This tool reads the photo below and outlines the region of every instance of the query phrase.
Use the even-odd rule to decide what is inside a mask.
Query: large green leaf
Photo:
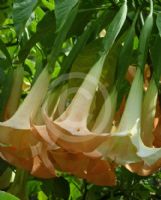
[[[153,27],[153,1],[151,0],[150,3],[151,1],[151,6],[149,14],[146,19],[140,34],[139,42],[138,53],[138,66],[142,71],[144,70],[144,66],[145,66],[148,53],[149,47],[149,42],[151,34]]]
[[[73,63],[77,56],[84,47],[85,47],[86,43],[88,43],[91,38],[93,39],[93,36],[98,33],[102,30],[101,27],[104,23],[106,20],[107,22],[107,16],[109,13],[107,15],[107,10],[105,10],[105,12],[97,18],[95,20],[91,20],[91,22],[87,24],[86,28],[85,29],[81,35],[78,38],[76,43],[73,47],[69,54],[63,61],[61,69],[61,73],[64,73],[69,71],[72,66]],[[77,22],[78,26],[80,25],[80,21]],[[75,22],[77,19],[76,17]],[[89,21],[85,20],[87,21],[86,23]],[[85,26],[84,24],[83,28]],[[88,53],[87,54],[88,56]]]
[[[130,63],[130,61],[133,51],[133,46],[135,34],[135,27],[137,18],[139,13],[137,12],[132,24],[130,28],[127,32],[127,34],[126,38],[124,42],[124,45],[120,53],[120,54],[117,65],[118,66],[117,71],[117,87],[119,88],[121,86],[121,82],[124,80],[124,76],[125,76],[127,69]]]
[[[51,48],[51,47],[53,44],[55,37],[54,38],[55,26],[55,17],[54,12],[50,11],[52,12],[47,12],[45,16],[43,18],[37,25],[37,29],[36,33],[34,33],[31,37],[21,49],[19,53],[19,57],[21,61],[24,61],[28,55],[32,47],[36,45],[36,43],[40,42],[43,46],[43,47],[47,48]]]
[[[18,34],[19,35],[21,34],[25,26],[27,21],[31,15],[34,9],[35,8],[38,1],[36,0],[15,0],[13,4],[13,18],[14,24],[16,31]]]
[[[78,12],[78,8],[79,4],[78,3],[73,5],[76,5],[71,8],[69,13],[68,14],[67,18],[65,20],[64,24],[63,24],[61,29],[59,30],[61,30],[55,39],[52,49],[52,50],[49,56],[48,57],[48,62],[47,66],[49,70],[49,71],[53,71],[53,69],[51,68],[55,67],[55,63],[60,52],[62,48],[63,43],[66,38],[68,31],[69,31],[72,24]]]
[[[55,0],[55,9],[56,21],[57,31],[59,31],[62,27],[64,24],[66,20],[66,19],[73,8],[79,1],[80,0]]]
[[[72,73],[79,72],[81,75],[83,72],[84,76],[88,73],[91,68],[91,66],[93,66],[97,59],[97,54],[101,48],[101,40],[99,39],[95,41],[94,41],[86,46],[85,47],[79,54],[73,64],[70,71]],[[69,87],[79,87],[83,80],[83,77],[80,76],[80,78],[70,78],[69,81]]]
[[[79,72],[81,76],[82,72],[84,75],[87,74],[96,61],[98,57],[98,53],[102,48],[102,39],[97,39],[84,47],[84,48],[79,54],[73,64],[70,72]],[[103,72],[101,76],[101,82],[108,86],[108,88],[112,87],[114,80],[116,68],[117,60],[118,56],[120,52],[121,46],[121,42],[123,41],[124,35],[124,33],[113,46],[109,52],[109,53],[105,60],[103,68]],[[83,77],[79,76],[81,77],[79,78],[70,79],[69,83],[69,87],[79,87],[83,80]]]
[[[93,22],[89,25],[88,25],[86,29],[80,37],[78,37],[78,39],[76,43],[73,47],[68,56],[64,59],[61,69],[61,74],[62,74],[69,71],[72,66],[73,63],[77,56],[83,48],[87,42],[89,38],[92,33],[94,28],[96,28],[96,24],[97,23]]]
[[[10,194],[3,191],[0,191],[0,200],[20,200],[20,199]]]
[[[105,54],[107,55],[119,33],[122,28],[123,25],[126,19],[127,13],[127,2],[125,1],[117,13],[112,21],[108,27],[107,32],[107,33],[103,39],[102,42],[102,50],[100,51],[100,55]]]

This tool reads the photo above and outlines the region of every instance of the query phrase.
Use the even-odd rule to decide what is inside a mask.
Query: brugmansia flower
[[[147,165],[151,165],[155,163],[159,158],[160,160],[160,154],[161,150],[160,148],[156,148],[152,146],[153,140],[153,136],[151,136],[153,131],[153,121],[154,121],[156,105],[157,101],[157,97],[158,93],[156,85],[154,80],[152,79],[146,95],[145,97],[143,107],[144,105],[143,112],[144,119],[142,119],[142,135],[143,139],[140,138],[142,137],[138,137],[138,141],[135,141],[137,138],[134,140],[136,146],[138,150],[137,154],[142,158]],[[148,140],[145,136],[145,135],[150,138]],[[147,99],[147,96],[148,96],[152,97]],[[147,131],[147,127],[148,125],[148,129]],[[145,117],[146,115],[146,119]],[[146,123],[146,127],[145,125]],[[147,136],[146,134],[147,132]]]
[[[12,87],[10,95],[7,103],[5,107],[4,115],[4,119],[6,120],[8,119],[14,114],[18,107],[20,102],[18,101],[20,101],[21,91],[23,81],[24,71],[22,66],[18,66],[13,72],[13,76]]]
[[[99,173],[103,173],[99,170],[103,169],[104,164],[108,165],[107,161],[101,161],[102,157],[99,153],[98,164],[91,168],[91,164],[96,163],[98,152],[94,155],[94,160],[92,161],[93,152],[103,141],[109,137],[109,134],[100,133],[96,133],[88,129],[88,118],[91,106],[96,90],[97,89],[105,58],[112,46],[123,25],[126,18],[127,10],[127,1],[125,1],[123,5],[117,14],[112,22],[109,26],[108,34],[105,37],[102,42],[102,48],[99,54],[99,58],[90,71],[87,75],[84,81],[81,86],[78,90],[72,101],[65,111],[57,118],[53,121],[53,115],[49,113],[48,105],[46,102],[43,108],[43,112],[44,120],[48,134],[48,136],[46,136],[45,130],[42,134],[37,128],[37,135],[43,139],[47,144],[53,147],[55,143],[61,148],[69,154],[75,156],[83,155],[83,163],[86,159],[87,153],[89,153],[90,157],[88,160],[90,162],[87,164],[83,164],[86,166],[86,170],[81,170],[81,174],[83,171],[87,174],[86,178],[91,180],[95,173],[99,172],[97,178],[98,181],[99,177]],[[111,173],[111,169],[109,170],[105,167],[106,174]],[[59,164],[60,168],[62,162],[57,161],[56,164],[60,163]],[[49,151],[54,153],[55,153],[55,149],[54,151]],[[80,158],[78,160],[81,160],[81,156]],[[75,162],[77,159],[75,157]],[[55,155],[53,159],[55,159]]]
[[[115,132],[111,133],[111,137],[97,149],[99,151],[108,159],[114,160],[117,164],[125,165],[128,169],[141,175],[147,175],[160,167],[161,161],[160,157],[161,150],[160,148],[156,148],[152,146],[153,140],[152,134],[153,130],[153,122],[155,114],[155,110],[157,99],[157,89],[155,83],[153,79],[151,80],[150,85],[146,94],[144,98],[143,109],[142,108],[143,84],[143,80],[141,72],[139,68],[138,68],[127,100],[124,112],[119,125]],[[152,98],[147,98],[150,96]]]
[[[53,121],[53,118],[56,113],[57,107],[59,104],[60,93],[62,92],[61,88],[57,88],[54,92],[49,94],[47,99],[44,104],[42,110],[44,117],[45,125],[36,125],[33,120],[31,122],[32,130],[36,138],[43,143],[44,146],[46,146],[46,151],[38,145],[34,150],[42,153],[40,153],[41,160],[43,160],[51,171],[52,171],[53,164],[56,169],[63,171],[68,172],[82,178],[84,178],[88,181],[94,183],[98,185],[114,185],[116,180],[114,170],[114,166],[112,166],[106,161],[102,159],[102,155],[96,151],[92,150],[101,143],[104,139],[108,137],[108,134],[104,135],[100,135],[89,131],[87,128],[87,120],[89,111],[98,83],[99,79],[102,69],[102,62],[105,61],[101,59],[92,69],[87,76],[84,81],[70,105],[60,117]],[[85,98],[89,97],[89,99]],[[88,96],[84,95],[87,94]]]
[[[97,152],[91,152],[87,154],[82,152],[76,153],[71,153],[62,149],[53,142],[51,140],[48,134],[46,127],[43,123],[43,121],[39,115],[41,115],[40,111],[40,107],[43,101],[48,89],[49,79],[49,75],[46,69],[45,69],[35,83],[29,94],[12,117],[8,120],[0,123],[0,129],[1,133],[0,138],[1,145],[0,146],[1,153],[1,157],[16,166],[30,171],[33,175],[45,178],[47,178],[55,176],[55,168],[78,176],[98,185],[114,185],[116,180],[114,172],[114,168],[109,163],[104,160],[101,160],[101,154]],[[51,103],[56,105],[56,100],[54,103],[54,96],[52,96]]]
[[[37,167],[37,171],[33,171],[35,175],[43,177],[49,177],[55,175],[54,170],[52,174],[48,172],[45,166],[41,161],[38,155],[33,156],[32,154],[31,147],[37,145],[38,141],[33,135],[30,125],[30,120],[31,116],[36,114],[42,103],[47,92],[50,78],[47,69],[44,69],[35,83],[32,89],[28,95],[12,117],[6,121],[0,123],[0,148],[2,155],[3,159],[6,159],[10,163],[14,165],[31,171],[35,164],[42,163]],[[10,93],[12,94],[15,92],[16,86],[13,89],[14,91]],[[14,101],[13,102],[14,105]]]
[[[88,153],[79,152],[75,153],[68,152],[68,151],[63,149],[56,145],[51,141],[47,130],[45,125],[39,126],[33,125],[33,130],[35,134],[39,139],[40,141],[41,139],[44,144],[44,137],[46,142],[47,151],[44,152],[44,149],[42,149],[41,156],[45,159],[42,159],[46,164],[51,171],[52,173],[53,169],[53,165],[58,170],[64,171],[77,176],[85,179],[88,181],[98,185],[113,185],[116,183],[116,179],[114,171],[114,165],[112,166],[106,161],[105,160],[101,160],[101,154],[95,151]]]
[[[47,108],[43,109],[44,120],[47,127],[48,133],[52,141],[63,148],[70,152],[90,152],[92,151],[107,138],[108,138],[108,134],[98,134],[87,129],[87,121],[88,115],[96,89],[97,88],[103,65],[105,58],[103,55],[99,60],[92,68],[86,77],[81,86],[78,90],[71,103],[67,108],[64,113],[57,118],[53,122],[52,117],[48,116],[48,113],[46,112]]]
[[[154,127],[154,124],[156,109],[159,109],[159,105],[158,108],[157,107],[157,102],[158,92],[156,84],[153,78],[152,78],[149,85],[148,89],[144,97],[142,113],[142,130],[141,135],[142,141],[140,149],[140,155],[142,155],[143,162],[135,163],[136,164],[126,165],[126,166],[130,171],[135,172],[141,175],[145,176],[150,174],[160,168],[161,164],[161,160],[160,153],[161,149],[160,148],[156,148],[152,145],[156,145],[156,147],[160,147],[158,142],[159,142],[158,138],[160,135],[160,121],[161,120],[157,120],[157,125],[158,126]],[[160,113],[158,113],[159,115],[159,119],[160,119]]]
[[[64,150],[53,143],[53,141],[51,144],[46,127],[40,119],[38,115],[40,114],[40,106],[42,102],[47,91],[49,79],[48,71],[44,70],[40,76],[27,97],[17,111],[13,117],[7,121],[1,123],[1,131],[3,127],[4,132],[5,130],[6,138],[1,134],[1,146],[2,158],[6,160],[12,164],[19,167],[30,171],[33,175],[45,178],[47,178],[55,176],[55,170],[54,166],[59,170],[65,171],[78,176],[85,179],[98,185],[115,185],[115,176],[113,168],[105,161],[101,160],[101,156],[98,152],[93,152],[88,154],[80,153],[70,153]],[[43,90],[42,96],[39,95],[41,90]],[[40,137],[44,135],[46,141]],[[38,96],[34,96],[35,92],[40,96]],[[40,99],[36,101],[35,98],[40,98]],[[52,104],[54,100],[52,95]],[[23,116],[26,119],[23,122]],[[24,115],[28,114],[28,118]],[[30,102],[32,97],[32,103]],[[32,125],[35,123],[37,125]]]
[[[153,131],[154,123],[154,119],[156,111],[157,99],[158,95],[158,91],[157,87],[155,83],[155,80],[152,78],[149,85],[148,89],[144,97],[142,109],[142,117],[141,124],[142,124],[141,128],[142,128],[141,132],[141,136],[143,143],[147,146],[152,147],[153,145],[154,138]]]
[[[109,138],[109,134],[104,134],[101,132],[105,131],[110,130],[112,125],[112,120],[115,110],[115,106],[117,97],[117,93],[114,88],[112,92],[106,100],[93,127],[91,132],[88,128],[88,119],[93,99],[99,84],[99,80],[101,75],[105,56],[102,56],[95,64],[89,72],[81,86],[78,90],[72,101],[65,111],[59,116],[57,114],[57,106],[59,105],[61,89],[59,92],[60,88],[53,92],[49,93],[47,99],[42,108],[42,112],[44,117],[45,125],[37,126],[32,120],[31,123],[35,137],[48,147],[47,154],[43,156],[44,152],[41,153],[41,157],[48,158],[47,164],[48,168],[52,170],[52,164],[54,164],[55,168],[64,171],[68,172],[83,178],[98,185],[115,185],[115,180],[114,167],[106,161],[102,159],[102,155],[98,152],[93,150],[99,145],[104,142],[105,138]],[[111,105],[115,102],[112,110]],[[104,124],[102,119],[105,117]]]
[[[111,137],[101,145],[98,149],[104,156],[108,159],[114,160],[116,163],[124,165],[125,164],[130,163],[137,162],[141,159],[136,154],[137,150],[135,146],[132,141],[135,136],[140,133],[140,122],[142,98],[143,82],[142,73],[141,75],[140,69],[138,69],[134,80],[131,87],[124,111],[119,125],[115,132],[111,133]],[[133,106],[135,106],[135,109],[132,109]]]

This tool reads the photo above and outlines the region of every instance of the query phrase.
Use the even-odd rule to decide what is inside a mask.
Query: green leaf
[[[135,34],[135,26],[138,15],[138,11],[133,21],[132,25],[130,29],[127,33],[126,39],[125,40],[124,45],[120,53],[120,54],[117,65],[118,69],[117,67],[117,86],[120,87],[121,85],[121,83],[124,79],[125,74],[130,63],[130,59],[132,55],[133,50],[133,46]]]
[[[86,46],[85,47],[79,54],[73,64],[71,68],[70,72],[77,72],[84,73],[84,75],[88,73],[90,69],[94,64],[97,60],[97,55],[99,51],[101,48],[101,39],[97,39],[97,40],[92,42]],[[78,78],[80,79],[76,78],[78,79],[68,79],[70,80],[69,85],[69,87],[79,87],[83,80],[84,79]]]
[[[103,196],[104,195],[102,190],[101,192],[101,187],[97,186],[96,187],[95,185],[91,187],[88,191],[86,195],[86,200],[100,200]]]
[[[66,180],[62,177],[57,177],[59,178],[55,178],[53,181],[53,188],[54,196],[57,198],[68,199],[68,198],[70,194],[70,190],[68,181]]]
[[[161,37],[159,36],[157,36],[155,40],[154,44],[151,50],[151,55],[152,61],[154,72],[154,76],[157,86],[159,83],[159,82],[161,74],[161,58],[160,54],[161,50]]]
[[[6,192],[2,191],[0,191],[0,199],[3,200],[20,200],[20,199]]]
[[[5,78],[5,74],[3,69],[1,67],[1,62],[0,63],[0,88],[1,86],[2,85]],[[1,59],[0,60],[1,61]]]
[[[97,39],[84,47],[82,51],[79,54],[73,63],[72,68],[71,66],[70,72],[78,72],[86,74],[88,73],[90,69],[94,64],[97,60],[98,52],[101,51],[102,47],[102,39]],[[126,35],[123,33],[117,41],[110,50],[108,55],[105,60],[103,68],[103,72],[101,76],[101,82],[102,82],[106,85],[108,85],[108,89],[110,86],[111,88],[114,81],[116,68],[117,63],[117,59],[119,55],[121,47],[121,44],[124,39]],[[84,79],[71,79],[69,83],[69,87],[79,87],[83,80]]]
[[[46,48],[51,48],[55,39],[56,23],[55,15],[53,11],[49,11],[51,12],[47,12],[43,19],[38,23],[37,28],[37,33],[36,33],[39,40],[42,45]]]
[[[0,158],[0,177],[9,166],[9,164],[7,162]]]
[[[105,54],[107,55],[113,44],[121,29],[125,21],[127,13],[127,2],[125,1],[123,5],[122,5],[120,9],[115,16],[108,28],[106,36],[103,38],[102,43],[102,50],[100,51],[100,55]]]
[[[81,188],[81,184],[77,183],[74,179],[74,177],[70,176],[72,177],[68,177],[68,181],[70,185],[70,195],[69,199],[74,199],[72,200],[77,199],[75,200],[81,199],[81,193],[82,195]]]
[[[11,68],[11,66],[5,58],[0,58],[0,70],[1,68],[0,72],[1,70],[0,75],[4,75],[4,72],[10,68]],[[1,78],[0,83],[2,83],[3,78],[2,80]]]
[[[43,183],[42,187],[43,193],[44,191],[47,196],[51,196],[55,199],[64,199],[64,200],[68,199],[68,198],[70,194],[70,190],[68,181],[66,180],[62,177],[59,177],[55,178],[51,180],[44,180]]]
[[[138,68],[139,66],[142,71],[143,71],[144,67],[146,63],[147,54],[148,54],[149,41],[153,26],[153,5],[152,0],[151,1],[151,5],[150,12],[146,19],[143,27],[141,31],[139,40],[138,57]]]
[[[100,53],[100,55],[105,54],[107,55],[111,48],[114,42],[122,27],[126,18],[127,10],[127,6],[125,2],[118,12],[112,21],[108,28],[108,34],[101,40],[98,40],[99,46],[98,44],[94,47],[95,49],[93,50],[97,53],[95,54],[91,52],[93,51],[90,50],[85,53],[85,57],[83,58],[87,57],[87,61],[85,63],[80,62],[83,60],[81,58],[80,56],[80,61],[79,63],[78,60],[79,60],[78,58],[75,64],[74,62],[74,66],[76,63],[77,67],[72,67],[72,72],[73,70],[79,72],[81,71],[79,70],[85,69],[84,72],[88,72],[86,71],[90,69],[88,68],[94,65],[93,64],[97,61],[97,54]],[[92,57],[89,59],[91,53]],[[101,41],[101,43],[99,42]],[[83,61],[84,62],[84,59]],[[81,67],[78,67],[79,66]]]
[[[161,12],[157,14],[156,24],[159,32],[160,38],[161,36]]]
[[[68,72],[72,65],[75,59],[79,53],[82,48],[83,50],[83,48],[87,42],[94,28],[96,28],[96,26],[95,22],[93,22],[89,25],[88,25],[86,29],[80,37],[79,36],[77,42],[74,46],[69,54],[64,60],[61,68],[61,72],[60,72],[61,74],[67,72]]]
[[[67,73],[70,69],[73,63],[77,56],[83,48],[84,48],[90,37],[95,31],[95,33],[99,33],[101,30],[101,26],[104,22],[105,19],[107,21],[107,14],[106,12],[96,19],[95,20],[91,20],[91,22],[87,24],[86,28],[85,29],[81,35],[78,38],[76,43],[73,47],[71,51],[68,56],[64,59],[62,65],[60,74],[61,73]],[[77,22],[80,26],[80,22],[81,21]]]
[[[116,80],[116,72],[118,65],[117,67],[117,62],[119,57],[122,45],[122,43],[125,39],[126,35],[126,32],[123,32],[122,36],[121,34],[120,36],[117,40],[113,45],[109,52],[108,56],[107,56],[105,61],[102,75],[101,80],[103,84],[107,85],[108,91],[110,91],[113,87],[114,84]]]
[[[4,80],[2,90],[0,94],[0,103],[1,101],[0,108],[0,119],[2,122],[3,118],[3,115],[5,110],[5,106],[9,97],[12,86],[13,76],[13,69],[10,69],[7,74]]]
[[[12,61],[9,53],[5,45],[1,39],[0,40],[0,50],[2,51],[6,58],[6,60],[9,66],[10,65],[12,64]]]
[[[19,36],[20,36],[20,35],[24,29],[25,26],[27,21],[31,15],[33,11],[36,6],[38,1],[36,0],[15,0],[13,4],[13,20],[16,31]]]
[[[42,55],[40,51],[37,49],[38,50],[34,53],[36,54],[35,57],[36,55],[35,66],[35,72],[32,82],[32,86],[34,84],[40,74],[44,68],[43,64],[44,64],[42,59]]]
[[[37,25],[37,29],[36,33],[31,36],[31,37],[22,48],[19,53],[19,59],[23,62],[25,60],[29,53],[32,47],[33,47],[39,42],[46,48],[51,48],[53,44],[55,37],[54,38],[55,26],[55,17],[54,12],[48,11],[46,14],[43,18]]]
[[[41,191],[39,191],[38,194],[38,200],[47,200],[48,199],[46,195]]]
[[[29,180],[27,183],[27,187],[26,192],[27,190],[27,196],[37,196],[38,192],[42,190],[41,189],[42,182],[38,180]]]
[[[59,31],[63,26],[66,20],[66,19],[73,8],[79,1],[80,0],[55,0],[55,7],[56,23],[57,31]]]
[[[41,0],[43,5],[50,10],[53,10],[55,7],[54,0]]]
[[[54,42],[52,50],[49,56],[48,57],[48,62],[47,66],[50,72],[51,72],[54,70],[51,68],[55,67],[55,63],[60,52],[62,48],[63,43],[66,38],[68,31],[69,31],[72,24],[78,12],[78,4],[76,4],[70,11],[65,21],[65,22],[62,27],[61,30],[57,36]]]

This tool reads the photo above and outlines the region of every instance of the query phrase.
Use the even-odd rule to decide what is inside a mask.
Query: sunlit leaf
[[[0,199],[7,200],[21,200],[19,198],[15,197],[15,196],[5,192],[1,191],[0,192]]]
[[[24,61],[28,55],[32,47],[36,45],[36,43],[40,42],[45,48],[50,49],[52,47],[55,37],[54,33],[55,31],[55,17],[53,12],[47,12],[45,16],[43,18],[37,25],[37,30],[25,44],[21,49],[19,53],[19,56],[20,60]]]
[[[56,0],[55,3],[55,11],[56,19],[57,31],[59,31],[62,27],[64,24],[66,19],[74,6],[76,6],[76,4],[80,1],[78,0],[70,0],[70,2],[67,0]]]
[[[38,1],[36,0],[25,0],[23,1],[19,0],[15,0],[13,6],[13,19],[15,28],[19,36],[22,33],[25,27],[27,21],[31,15],[34,9],[37,4]]]

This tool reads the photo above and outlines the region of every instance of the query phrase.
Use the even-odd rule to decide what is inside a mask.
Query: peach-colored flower
[[[30,120],[31,116],[36,114],[42,103],[47,92],[50,77],[46,68],[39,77],[28,95],[12,117],[5,121],[0,123],[0,149],[2,158],[6,160],[10,163],[18,167],[23,168],[30,171],[33,171],[33,174],[38,176],[47,177],[55,176],[54,172],[49,174],[46,169],[44,165],[38,155],[32,155],[31,149],[39,142],[33,135],[30,125]],[[13,104],[10,104],[11,109]],[[31,170],[35,168],[38,170]]]
[[[41,126],[31,125],[33,126],[33,130],[35,135],[40,141],[45,142],[48,149],[45,151],[45,155],[43,156],[44,152],[44,148],[41,150],[43,150],[40,156],[43,161],[48,169],[52,172],[53,170],[53,166],[58,170],[60,170],[85,179],[88,181],[98,185],[115,185],[116,181],[116,179],[114,171],[114,164],[110,165],[107,161],[103,160],[101,154],[96,151],[90,152],[91,153],[78,152],[72,153],[54,144],[51,140],[45,125]]]
[[[105,57],[101,57],[97,63],[95,64],[87,75],[81,86],[78,90],[71,103],[64,112],[58,118],[53,121],[52,116],[49,116],[48,112],[48,103],[47,100],[43,107],[43,114],[45,123],[47,127],[48,133],[53,143],[55,143],[64,149],[70,152],[90,152],[92,151],[107,138],[109,134],[98,134],[94,131],[90,131],[87,127],[87,120],[90,109],[94,95],[96,91],[101,73]]]

